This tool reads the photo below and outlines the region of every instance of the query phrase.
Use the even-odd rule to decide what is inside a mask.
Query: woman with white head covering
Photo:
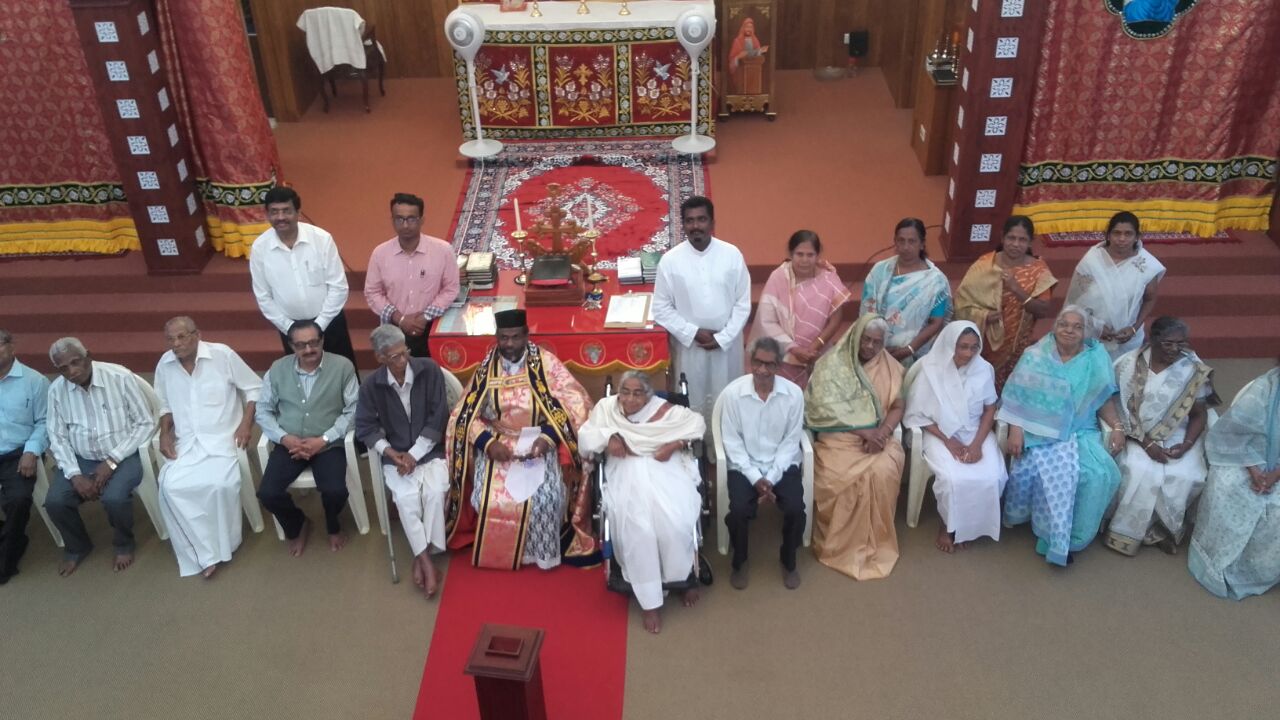
[[[956,321],[945,326],[929,352],[919,361],[920,367],[908,391],[904,425],[923,429],[923,455],[935,475],[934,490],[941,519],[936,545],[943,552],[953,553],[955,546],[985,536],[998,540],[1000,529],[1000,498],[1008,476],[992,430],[997,402],[994,369],[990,363],[981,357],[982,341],[976,324],[966,321]]]

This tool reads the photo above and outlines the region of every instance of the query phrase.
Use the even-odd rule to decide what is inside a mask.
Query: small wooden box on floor
[[[485,624],[481,629],[465,669],[465,673],[474,677],[481,720],[546,720],[539,656],[544,633],[541,629]]]

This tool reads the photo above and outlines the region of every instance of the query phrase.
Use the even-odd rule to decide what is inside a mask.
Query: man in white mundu
[[[579,431],[579,449],[585,460],[605,452],[606,483],[603,500],[610,527],[612,542],[623,572],[642,609],[643,626],[652,634],[661,631],[658,610],[663,603],[663,583],[686,581],[695,568],[700,503],[698,462],[682,449],[705,434],[705,423],[699,414],[656,397],[647,374],[632,370],[623,374],[618,394],[599,401]],[[699,598],[696,588],[684,591],[683,602],[689,607]]]
[[[242,520],[239,498],[241,477],[236,450],[247,446],[262,381],[226,344],[203,342],[192,318],[179,316],[165,323],[165,337],[171,349],[162,356],[155,371],[155,387],[160,403],[160,452],[170,461],[161,469],[158,480],[161,510],[182,577],[198,574],[211,578],[221,563],[229,561],[242,540]]]
[[[685,373],[689,386],[689,407],[708,419],[716,398],[728,383],[743,374],[744,351],[742,333],[750,312],[750,277],[741,252],[734,246],[714,237],[714,206],[708,198],[695,195],[682,203],[682,222],[687,241],[668,250],[658,265],[653,302],[653,317],[670,334],[676,370]]]

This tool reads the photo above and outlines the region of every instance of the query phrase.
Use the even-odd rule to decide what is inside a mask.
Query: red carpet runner
[[[542,674],[548,717],[611,720],[622,718],[627,632],[627,599],[605,590],[601,570],[563,567],[546,573],[530,567],[515,573],[472,568],[467,553],[460,553],[451,559],[413,720],[469,720],[479,717],[473,679],[462,672],[482,623],[493,623],[534,627],[546,630],[541,654]]]

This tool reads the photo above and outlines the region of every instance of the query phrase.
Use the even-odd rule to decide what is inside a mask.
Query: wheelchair
[[[701,507],[697,530],[696,569],[691,567],[689,576],[683,581],[663,583],[663,591],[683,592],[703,585],[712,585],[714,578],[710,564],[703,552],[704,540],[712,522],[713,514],[712,505],[713,489],[708,478],[706,459],[702,440],[696,440],[689,451],[697,461],[700,479],[699,488]],[[620,563],[614,561],[609,518],[604,505],[604,494],[608,481],[605,469],[606,460],[603,454],[595,458],[595,467],[592,472],[593,492],[593,526],[601,545],[605,583],[608,590],[629,596],[633,593],[630,584],[625,580]],[[689,408],[688,385],[684,372],[679,374],[679,392],[655,391],[655,395],[673,404]],[[614,394],[613,376],[606,376],[604,392],[606,397]]]

